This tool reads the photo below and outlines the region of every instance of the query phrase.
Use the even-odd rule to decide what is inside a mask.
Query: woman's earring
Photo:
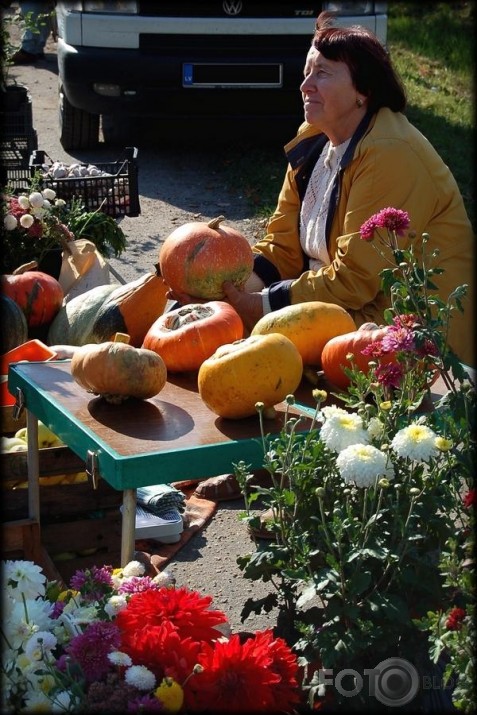
[[[356,100],[356,104],[359,108],[363,106],[363,101],[359,96]]]

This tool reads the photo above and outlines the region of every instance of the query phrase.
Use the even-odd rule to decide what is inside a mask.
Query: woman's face
[[[321,131],[325,133],[334,145],[341,143],[350,137],[354,132],[366,110],[365,96],[359,94],[353,84],[348,66],[344,62],[328,60],[312,45],[308,53],[304,70],[304,79],[300,87],[304,104],[304,118],[309,124],[318,126]],[[360,108],[357,103],[358,99],[364,102]]]

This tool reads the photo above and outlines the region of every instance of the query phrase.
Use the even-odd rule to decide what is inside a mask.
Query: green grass
[[[453,172],[462,194],[471,222],[476,225],[474,190],[474,65],[474,23],[472,2],[396,2],[388,2],[388,47],[393,63],[403,82],[408,96],[407,117],[427,137]],[[237,155],[229,158],[235,186],[239,186],[249,199],[251,207],[256,215],[267,216],[273,211],[282,182],[285,166],[281,145],[274,147],[237,151]]]
[[[392,60],[404,83],[408,97],[408,117],[430,141],[453,172],[464,199],[470,219],[475,227],[474,168],[474,67],[473,63],[474,41],[473,2],[442,3],[426,2],[389,2],[388,45]]]

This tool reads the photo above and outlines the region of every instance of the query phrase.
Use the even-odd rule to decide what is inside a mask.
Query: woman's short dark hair
[[[327,12],[323,12],[317,17],[315,34],[312,43],[315,48],[328,60],[344,62],[348,66],[353,83],[357,91],[368,98],[368,108],[374,112],[385,106],[394,111],[404,111],[406,104],[406,94],[401,81],[393,67],[386,49],[372,32],[361,26],[341,27],[333,26],[333,15]]]

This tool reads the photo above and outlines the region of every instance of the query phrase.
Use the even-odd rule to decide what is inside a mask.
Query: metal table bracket
[[[98,488],[99,478],[100,477],[98,465],[97,455],[93,450],[88,450],[85,465],[85,470],[87,475],[91,478],[93,485],[93,489],[95,490]]]
[[[25,407],[24,395],[22,389],[18,387],[16,389],[16,399],[15,403],[13,407],[13,420],[19,420]]]

